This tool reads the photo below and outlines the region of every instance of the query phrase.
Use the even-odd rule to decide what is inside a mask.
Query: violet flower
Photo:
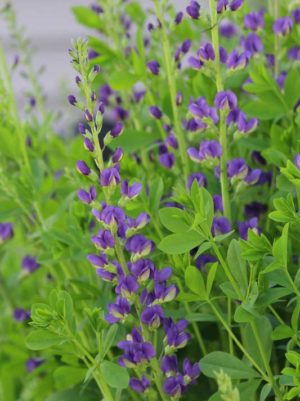
[[[263,9],[258,10],[260,11],[253,11],[246,15],[245,14],[244,20],[244,24],[245,28],[249,29],[253,31],[257,31],[259,29],[264,28],[265,23],[264,18],[264,14],[265,10]]]
[[[121,181],[121,179],[119,171],[119,166],[118,164],[114,166],[103,170],[101,173],[100,180],[100,184],[104,187],[113,186],[119,184]]]
[[[128,300],[129,300],[133,297],[132,296],[136,294],[139,288],[139,285],[135,277],[130,275],[121,278],[116,288],[116,293],[122,297]]]
[[[237,121],[237,126],[239,131],[245,134],[248,134],[252,132],[256,129],[258,124],[258,120],[256,118],[252,118],[248,120],[245,114],[246,113],[240,112],[239,113]]]
[[[294,21],[296,24],[300,24],[300,8],[298,8],[292,11],[292,15],[294,19]]]
[[[13,313],[14,320],[18,322],[21,322],[25,320],[29,319],[31,314],[30,311],[26,310],[22,308],[16,308]]]
[[[159,75],[160,69],[160,65],[157,61],[153,60],[148,62],[147,61],[147,66],[149,71],[154,75]]]
[[[194,383],[197,378],[199,377],[200,373],[200,368],[199,363],[196,363],[192,364],[188,358],[185,358],[183,364],[183,368],[184,378],[185,384],[190,383]]]
[[[97,235],[92,237],[92,241],[96,248],[100,250],[104,250],[112,248],[115,246],[115,241],[113,235],[110,230],[100,230]]]
[[[187,186],[188,189],[191,189],[192,186],[195,179],[200,187],[205,187],[207,184],[206,178],[204,174],[200,173],[193,173],[188,177]]]
[[[229,178],[236,178],[243,179],[247,176],[248,172],[248,167],[244,159],[240,158],[230,160],[227,164],[227,173]]]
[[[232,0],[230,4],[230,10],[233,11],[237,11],[241,6],[242,8],[242,6],[244,2],[244,0]]]
[[[0,244],[9,239],[13,237],[14,233],[13,231],[13,227],[11,223],[0,223]]]
[[[153,330],[157,329],[161,324],[164,317],[164,312],[161,306],[157,305],[153,305],[155,306],[150,306],[145,308],[142,313],[141,316],[141,322]]]
[[[181,11],[177,13],[175,17],[174,22],[177,26],[178,25],[182,22],[184,15],[185,14]]]
[[[108,313],[105,318],[111,324],[113,324],[124,320],[130,312],[131,308],[130,304],[127,299],[121,298],[123,297],[118,297],[115,303],[112,303],[108,305]]]
[[[199,151],[197,149],[193,148],[189,148],[187,151],[189,156],[193,161],[198,162],[208,161],[214,163],[214,165],[218,158],[220,158],[222,154],[222,150],[221,146],[218,141],[212,140],[205,140],[200,144]]]
[[[217,109],[222,110],[226,109],[227,110],[231,110],[237,107],[237,98],[235,94],[232,91],[228,90],[226,91],[218,92],[215,98],[215,105]]]
[[[230,39],[235,36],[237,35],[237,29],[235,25],[232,22],[228,21],[221,21],[220,23],[219,32],[220,30],[220,35],[225,38]]]
[[[111,159],[114,164],[119,163],[122,159],[124,154],[122,148],[118,147],[117,147],[114,152],[111,158]]]
[[[193,19],[199,19],[200,15],[200,5],[197,1],[193,0],[191,0],[189,4],[186,8],[186,11],[189,16]]]
[[[250,229],[255,231],[258,232],[258,218],[256,217],[254,217],[244,222],[238,222],[238,228],[240,236],[242,239],[247,240],[248,238],[248,230]]]
[[[129,384],[132,389],[133,390],[138,393],[143,393],[148,389],[150,385],[150,382],[144,375],[140,378],[142,379],[136,378],[131,378]]]
[[[127,239],[127,240],[125,244],[125,249],[132,254],[137,258],[143,257],[147,255],[153,250],[154,246],[153,241],[149,240],[142,235],[138,234],[136,234]]]
[[[108,259],[106,255],[102,252],[98,255],[92,254],[87,255],[87,258],[90,263],[95,267],[97,268],[100,267],[100,268],[104,267],[108,265]]]
[[[92,185],[89,189],[89,191],[86,191],[82,189],[78,190],[77,195],[80,201],[86,204],[91,204],[96,198],[96,188],[93,186]]]
[[[191,55],[188,59],[188,65],[192,68],[196,70],[200,70],[203,66],[203,62],[197,58],[196,58],[192,56]]]
[[[110,135],[114,138],[119,137],[122,133],[124,129],[124,127],[123,123],[119,122],[117,122],[112,129],[110,133]]]
[[[223,13],[227,9],[229,2],[229,0],[218,0],[217,5],[217,13],[219,14]]]
[[[276,35],[280,36],[284,36],[288,35],[291,31],[293,26],[293,20],[288,16],[284,17],[281,17],[276,20],[273,25],[273,31]]]
[[[197,55],[202,62],[210,61],[214,61],[215,59],[215,53],[213,47],[211,43],[207,43],[200,47],[197,53]]]
[[[153,277],[154,272],[155,268],[153,262],[149,259],[140,259],[135,262],[129,264],[129,269],[130,271],[137,280],[141,283],[146,281]]]
[[[231,231],[232,228],[230,223],[228,219],[222,216],[216,216],[218,217],[214,217],[212,227],[212,235],[215,236],[225,234]]]
[[[91,171],[91,170],[85,162],[81,160],[79,160],[78,162],[77,160],[76,167],[77,171],[81,174],[86,176],[90,175]]]
[[[243,69],[248,65],[249,61],[249,56],[247,52],[242,53],[240,54],[234,49],[229,55],[226,62],[227,67],[232,70],[239,70]]]
[[[39,269],[41,265],[38,263],[35,257],[30,255],[27,255],[23,258],[22,263],[22,269],[28,272],[28,273],[32,273],[38,269]]]
[[[174,323],[172,319],[170,318],[169,318],[164,320],[164,329],[168,346],[172,349],[177,349],[184,348],[189,340],[190,340],[190,336],[188,332],[187,334],[185,331],[188,325],[188,323],[185,319],[180,320],[176,323]]]
[[[127,222],[128,228],[136,230],[144,227],[148,224],[150,220],[150,216],[147,213],[143,212],[139,214],[137,218],[132,218],[128,217],[127,220]]]
[[[166,379],[164,383],[163,388],[164,392],[171,397],[177,399],[181,396],[184,390],[184,382],[183,377],[180,373],[175,376],[171,376]]]
[[[241,39],[241,44],[246,52],[249,52],[247,53],[253,55],[255,54],[263,51],[263,45],[261,39],[258,35],[254,33],[251,33]]]
[[[139,183],[133,183],[130,187],[127,180],[126,182],[126,180],[122,182],[121,187],[121,196],[128,199],[133,199],[137,197],[140,193],[142,189],[142,185]]]
[[[162,115],[162,111],[156,106],[150,106],[149,109],[150,114],[156,119],[161,119],[163,114]]]
[[[297,154],[294,159],[294,163],[296,167],[300,170],[300,154]]]
[[[31,358],[27,360],[25,365],[26,367],[27,372],[30,373],[37,368],[43,364],[44,360],[40,358]]]
[[[295,46],[291,48],[290,48],[288,52],[288,58],[291,60],[300,60],[300,48],[299,46]]]
[[[175,355],[167,355],[165,356],[164,356],[161,362],[161,365],[160,365],[162,372],[166,375],[169,373],[177,373],[178,371],[178,363],[177,356]]]

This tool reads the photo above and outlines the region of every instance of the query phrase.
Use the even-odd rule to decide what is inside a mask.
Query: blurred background
[[[12,2],[16,11],[19,25],[23,25],[34,50],[34,64],[36,68],[44,67],[44,71],[39,78],[47,97],[47,106],[51,111],[62,111],[62,118],[59,127],[62,129],[69,126],[68,122],[71,122],[71,114],[74,119],[74,110],[69,107],[66,101],[66,96],[70,90],[74,89],[74,72],[71,68],[67,51],[70,46],[71,40],[80,36],[84,36],[86,32],[84,28],[79,25],[72,14],[70,8],[75,5],[87,5],[92,4],[92,0],[13,0]],[[0,37],[3,43],[6,56],[10,65],[13,64],[16,54],[10,47],[10,40],[5,21],[1,20],[0,27]],[[15,74],[14,81],[16,91],[20,105],[23,105],[25,99],[24,94],[26,91],[26,81],[19,76],[19,74]],[[173,0],[174,4],[182,9],[188,4],[188,0]],[[151,4],[151,0],[140,0],[141,4],[146,6]]]

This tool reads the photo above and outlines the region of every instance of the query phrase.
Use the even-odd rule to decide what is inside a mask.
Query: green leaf
[[[93,11],[90,7],[84,6],[73,6],[71,9],[77,21],[81,24],[90,28],[100,29],[101,27],[100,18],[99,20],[99,15]]]
[[[160,220],[164,227],[165,227],[170,231],[174,233],[180,233],[188,231],[190,229],[190,225],[187,222],[187,213],[181,209],[174,207],[168,207],[159,210],[159,216]]]
[[[209,269],[208,273],[206,287],[207,295],[209,298],[212,289],[216,273],[219,265],[218,266],[218,262],[216,262],[209,267],[207,268]]]
[[[233,379],[246,379],[259,377],[259,374],[248,365],[244,362],[240,360],[236,357],[230,354],[223,352],[219,351],[215,351],[203,357],[200,361],[200,367],[203,373],[207,376],[213,378],[215,377],[215,372],[221,371],[221,369]]]
[[[291,109],[294,107],[299,98],[300,88],[300,78],[299,71],[295,69],[291,69],[288,73],[285,79],[284,89],[285,95],[285,100]]]
[[[274,242],[272,251],[273,255],[277,261],[277,263],[279,263],[283,265],[281,266],[287,268],[288,258],[288,235],[289,225],[287,222],[284,227],[282,231],[281,237]]]
[[[238,384],[235,386],[239,391],[240,397],[240,401],[247,401],[252,400],[255,393],[261,382],[261,380],[254,379],[249,381]],[[211,397],[210,397],[208,401],[224,401],[224,397],[223,399],[220,393],[221,392],[218,392]]]
[[[131,89],[134,84],[138,81],[138,76],[131,73],[129,72],[124,71],[120,72],[114,72],[111,74],[109,76],[108,82],[112,89],[117,90],[127,90]]]
[[[38,329],[33,331],[27,336],[26,341],[26,345],[29,349],[34,350],[41,350],[49,348],[58,345],[62,344],[63,342],[67,340],[67,338],[59,336],[58,334],[51,332],[47,330]]]
[[[70,388],[77,384],[82,383],[84,380],[86,372],[86,369],[78,367],[68,366],[61,366],[55,370],[53,375],[57,389],[62,390]]]
[[[133,21],[137,23],[138,26],[143,26],[144,22],[146,18],[146,15],[142,6],[137,2],[130,2],[130,3],[126,5],[125,9],[126,13],[130,16]]]
[[[159,249],[168,254],[176,255],[178,254],[182,254],[189,251],[194,248],[200,245],[205,239],[202,235],[195,231],[189,231],[182,234],[173,234],[166,237],[162,239],[158,246]]]
[[[238,283],[241,290],[245,295],[248,287],[248,281],[246,264],[241,255],[241,249],[240,244],[237,240],[233,239],[230,243],[227,254],[227,262],[232,274]]]
[[[261,391],[259,401],[265,401],[270,393],[272,389],[272,385],[271,385],[268,383],[264,385]]]
[[[126,369],[122,367],[115,363],[109,361],[105,361],[100,364],[100,368],[105,381],[110,387],[118,389],[127,388],[129,384],[129,375]]]
[[[112,325],[111,325],[105,334],[104,340],[102,346],[102,357],[103,359],[112,346],[114,344],[115,340],[118,330],[118,325],[114,324]]]
[[[193,292],[199,296],[199,300],[205,300],[207,299],[207,295],[204,280],[200,271],[196,267],[192,266],[188,266],[185,272],[185,282],[188,288]]]
[[[279,325],[273,330],[272,335],[272,339],[275,341],[293,337],[294,333],[293,329],[290,327],[286,325]]]

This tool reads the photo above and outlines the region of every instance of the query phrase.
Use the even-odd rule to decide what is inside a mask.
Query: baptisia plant
[[[18,149],[14,149],[14,141],[6,146],[0,172],[7,166],[15,180],[12,186],[2,173],[0,242],[4,273],[0,275],[0,288],[4,294],[6,339],[23,351],[16,356],[7,342],[0,355],[5,364],[0,376],[14,363],[26,383],[13,379],[17,384],[14,399],[3,384],[5,399],[86,400],[124,401],[128,400],[180,400],[281,401],[299,398],[299,261],[300,151],[297,136],[299,125],[299,32],[300,14],[297,2],[276,0],[263,4],[240,0],[209,0],[205,7],[196,1],[186,1],[178,10],[167,0],[154,0],[146,11],[138,1],[102,0],[91,5],[72,7],[76,19],[91,30],[88,40],[75,40],[69,52],[75,75],[75,86],[68,98],[69,108],[80,121],[74,139],[51,139],[50,119],[36,114],[33,99],[25,124],[16,118],[11,88],[3,84],[3,106],[9,100],[2,117],[7,131],[19,136]],[[7,82],[7,72],[0,54],[1,81]],[[14,330],[22,340],[22,346],[12,334]],[[42,100],[37,89],[35,97],[38,105]],[[46,146],[41,133],[47,127]],[[20,258],[15,256],[14,248],[21,249]],[[13,136],[4,135],[4,145]],[[14,273],[8,272],[13,259]]]

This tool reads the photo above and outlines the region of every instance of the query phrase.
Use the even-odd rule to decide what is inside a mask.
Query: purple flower
[[[94,50],[93,49],[89,49],[88,52],[88,59],[91,60],[97,58],[99,55],[100,57],[100,54]]]
[[[231,178],[235,177],[240,179],[244,179],[247,176],[248,172],[248,167],[244,159],[240,158],[230,160],[227,164],[227,169],[228,177]]]
[[[150,385],[150,381],[144,376],[143,375],[141,379],[135,378],[131,378],[130,381],[129,385],[134,391],[139,393],[143,393],[148,389]]]
[[[129,186],[128,181],[123,181],[121,185],[121,193],[122,197],[130,199],[132,199],[138,196],[142,189],[142,185],[139,183],[133,183],[132,186]]]
[[[163,269],[159,270],[155,270],[154,273],[154,280],[157,282],[162,282],[166,281],[171,277],[172,273],[172,268],[170,267],[164,267]]]
[[[119,122],[117,122],[112,129],[110,133],[110,135],[114,138],[115,138],[121,135],[124,129],[124,127],[123,123]]]
[[[245,182],[250,185],[253,185],[259,182],[261,175],[262,171],[259,169],[252,169],[254,170],[250,170],[245,178]]]
[[[300,154],[297,154],[294,159],[294,163],[299,170],[300,170]]]
[[[150,220],[150,216],[147,213],[143,212],[135,219],[127,217],[127,223],[128,227],[137,230],[135,229],[140,229],[147,225],[148,224]]]
[[[299,46],[295,46],[295,47],[290,48],[288,52],[288,55],[289,59],[294,60],[300,60],[300,48]]]
[[[188,65],[192,68],[196,70],[200,70],[203,66],[203,62],[199,60],[199,59],[192,56],[191,55],[188,59]]]
[[[169,285],[168,287],[165,281],[161,283],[157,282],[155,284],[153,295],[153,300],[151,303],[155,301],[161,303],[170,302],[176,298],[179,292],[178,288],[173,284]],[[155,279],[155,273],[154,275],[154,281]]]
[[[30,255],[27,255],[23,258],[22,263],[22,268],[28,272],[28,273],[32,273],[42,266],[37,262],[35,257]]]
[[[120,106],[118,106],[114,108],[113,113],[114,116],[117,121],[122,121],[126,120],[129,116],[129,112],[127,110]]]
[[[155,60],[147,62],[147,66],[149,71],[154,75],[159,75],[160,68],[160,64],[156,61]]]
[[[173,153],[167,152],[160,152],[159,157],[159,161],[161,165],[167,169],[171,169],[175,163],[175,156]]]
[[[218,212],[223,212],[224,208],[223,210],[223,203],[222,196],[217,194],[215,195],[213,195],[214,211],[216,212],[220,211]]]
[[[187,39],[182,43],[181,48],[181,50],[183,54],[184,54],[188,53],[191,47],[192,43],[193,42],[189,39]]]
[[[181,11],[177,13],[175,17],[174,22],[177,26],[178,25],[181,23],[184,16],[184,13]]]
[[[300,8],[296,8],[298,9],[293,10],[292,14],[294,19],[295,23],[298,24],[300,23]]]
[[[76,165],[77,171],[83,175],[88,176],[91,172],[91,170],[85,162],[81,160],[77,161]]]
[[[220,35],[224,37],[229,39],[237,35],[237,30],[235,25],[229,21],[221,21],[219,31],[220,29]]]
[[[173,397],[177,399],[181,396],[184,389],[184,382],[183,377],[180,373],[175,376],[171,376],[166,379],[164,383],[163,388],[164,392],[173,398]]]
[[[165,144],[168,146],[172,147],[174,149],[178,149],[178,143],[176,138],[173,133],[170,133],[165,140]]]
[[[226,121],[227,126],[230,126],[232,124],[236,124],[238,121],[239,116],[241,112],[238,108],[235,108],[230,111],[227,116]]]
[[[123,156],[123,151],[121,147],[117,147],[114,152],[112,156],[112,162],[114,163],[118,163],[122,160]]]
[[[193,383],[199,377],[200,373],[200,368],[199,363],[195,363],[193,364],[188,360],[190,359],[185,358],[183,364],[183,374],[184,372],[185,383]]]
[[[267,212],[268,208],[267,205],[263,204],[255,201],[251,203],[246,205],[245,208],[245,216],[249,219],[251,219],[253,217],[258,217],[261,215],[262,215]]]
[[[88,260],[93,266],[98,268],[99,267],[101,268],[106,266],[108,265],[108,261],[107,256],[103,253],[102,252],[98,255],[92,254],[89,254],[87,257]]]
[[[277,76],[276,81],[279,87],[280,87],[283,91],[285,82],[287,76],[287,72],[286,71],[282,71],[278,77]]]
[[[203,270],[207,264],[216,262],[216,258],[213,256],[209,254],[202,254],[195,260],[195,264],[196,266],[199,270]]]
[[[113,205],[107,206],[105,205],[101,211],[101,212],[96,211],[98,210],[93,210],[93,213],[96,218],[101,221],[105,224],[109,226],[114,225],[121,225],[125,220],[125,214],[123,210],[121,208],[112,206]]]
[[[195,101],[191,101],[189,105],[189,110],[193,115],[193,116],[201,118],[199,119],[206,118],[210,118],[215,125],[219,120],[217,112],[215,108],[208,105],[205,98],[204,97],[200,97]]]
[[[70,104],[71,105],[75,106],[77,104],[77,100],[75,96],[73,95],[69,95],[68,97],[68,101]]]
[[[173,349],[177,349],[184,348],[189,340],[190,340],[190,335],[184,331],[187,327],[188,323],[186,320],[180,320],[175,324],[171,318],[164,320],[164,328],[166,335],[167,342],[168,346],[172,348]]]
[[[237,11],[243,4],[244,0],[232,0],[230,4],[230,7],[231,11]]]
[[[225,234],[231,231],[232,228],[230,223],[229,220],[224,217],[220,216],[216,216],[218,217],[214,217],[212,227],[212,232],[213,236],[222,235],[220,234]]]
[[[266,165],[266,161],[259,151],[253,151],[251,155],[252,160],[256,163],[258,164],[265,165]]]
[[[130,304],[127,299],[121,298],[123,297],[118,297],[115,303],[112,303],[108,305],[108,309],[109,313],[105,317],[107,321],[111,324],[117,323],[118,322],[124,320],[131,310],[131,308]]]
[[[263,45],[261,39],[258,35],[254,33],[250,33],[249,35],[243,38],[242,37],[241,44],[245,51],[252,55],[263,51]]]
[[[85,111],[85,117],[88,122],[92,122],[93,120],[93,116],[87,108]]]
[[[116,277],[116,274],[109,271],[103,268],[97,268],[96,271],[97,275],[104,281],[108,282],[112,282]]]
[[[217,13],[220,14],[222,13],[227,9],[229,1],[227,0],[218,0],[217,5]]]
[[[199,186],[204,187],[205,187],[207,183],[205,175],[201,173],[193,173],[188,177],[187,186],[188,189],[191,189],[192,186],[194,181],[196,180]]]
[[[153,262],[149,259],[140,259],[135,262],[129,264],[129,270],[138,281],[139,282],[144,282],[148,280],[153,277],[153,275],[155,268]]]
[[[120,295],[124,298],[130,300],[131,297],[136,294],[139,288],[139,284],[134,276],[125,276],[119,280],[119,283],[116,288],[116,293]]]
[[[150,114],[156,119],[161,119],[163,114],[162,115],[162,111],[156,106],[150,106],[149,109]]]
[[[27,372],[31,373],[34,370],[40,366],[44,361],[43,359],[37,358],[31,358],[26,361],[26,368]]]
[[[94,145],[92,141],[87,137],[85,137],[84,140],[84,146],[87,151],[93,152],[94,150]]]
[[[229,110],[236,108],[237,104],[237,98],[235,94],[231,91],[227,90],[229,91],[218,92],[215,98],[215,105],[217,109],[222,110],[224,109]]]
[[[25,320],[30,318],[30,311],[28,311],[22,308],[16,308],[14,311],[13,315],[14,319],[18,322],[21,322]]]
[[[155,306],[150,306],[145,308],[141,315],[141,322],[146,325],[151,329],[157,329],[161,324],[164,317],[164,312],[161,306],[157,305],[153,305]]]
[[[93,4],[89,7],[96,13],[99,14],[104,12],[103,8],[99,5],[97,4]]]
[[[13,227],[11,223],[0,223],[0,244],[9,239],[13,237],[14,233],[13,231]]]
[[[191,0],[189,4],[186,8],[186,11],[189,16],[193,19],[199,19],[200,15],[200,5],[197,1]]]
[[[226,62],[227,67],[232,70],[238,70],[243,69],[248,65],[249,61],[249,56],[247,52],[242,53],[240,54],[234,49],[229,55]]]
[[[161,369],[165,375],[172,372],[173,373],[178,373],[178,363],[177,356],[175,355],[166,355],[168,356],[164,356],[161,362]]]
[[[280,36],[284,36],[290,33],[292,29],[293,25],[293,20],[288,16],[284,17],[281,17],[276,20],[273,25],[273,31],[276,35]]]
[[[258,11],[253,11],[246,15],[245,14],[244,20],[244,24],[245,28],[255,31],[261,28],[264,28],[265,23],[264,20],[264,9],[262,9]]]
[[[254,230],[257,232],[258,224],[258,218],[256,217],[254,217],[244,222],[238,222],[238,227],[239,233],[242,239],[247,240],[248,236],[248,231],[249,229]]]
[[[206,140],[201,143],[198,151],[194,148],[189,148],[187,151],[189,156],[193,161],[198,162],[208,161],[213,162],[217,159],[222,156],[222,150],[221,146],[218,141],[212,140]]]
[[[126,250],[137,257],[142,257],[147,255],[153,250],[154,246],[153,241],[149,240],[142,235],[138,234],[136,234],[127,239],[125,246]]]
[[[109,99],[114,92],[110,86],[107,83],[100,87],[99,92],[99,100],[103,102],[106,105],[110,104],[109,103]]]
[[[258,120],[256,118],[252,118],[248,120],[247,119],[245,113],[241,112],[240,111],[238,117],[237,122],[238,130],[243,133],[245,134],[249,134],[250,133],[256,129],[258,124]]]
[[[132,331],[131,335],[127,336],[127,340],[122,341],[118,343],[118,347],[125,352],[119,359],[119,365],[129,368],[135,368],[142,363],[148,362],[155,357],[155,350],[151,343],[147,342],[144,342],[142,337],[140,333],[140,329],[134,328]]]
[[[213,47],[211,43],[207,43],[200,47],[197,53],[197,55],[202,62],[209,61],[214,61],[215,59],[215,53]]]
[[[219,47],[219,51],[220,61],[221,63],[225,64],[227,63],[227,59],[228,57],[226,49],[222,47]]]
[[[80,189],[77,193],[77,195],[80,201],[87,204],[91,204],[96,198],[96,188],[93,186],[91,186],[88,192],[82,189]]]
[[[113,167],[105,169],[101,172],[100,183],[103,187],[107,187],[112,185],[116,185],[120,183],[121,181],[121,179],[119,171],[119,166],[118,164]]]
[[[115,241],[113,235],[110,230],[100,230],[97,236],[93,236],[92,239],[93,244],[95,245],[97,249],[102,250],[113,248],[115,244]]]

